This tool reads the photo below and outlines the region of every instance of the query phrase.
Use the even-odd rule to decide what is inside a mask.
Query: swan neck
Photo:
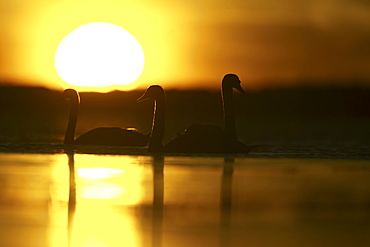
[[[164,95],[160,97],[159,97],[155,100],[154,107],[153,121],[152,126],[151,137],[149,143],[148,151],[151,152],[157,152],[162,150],[163,146],[163,141],[165,126],[165,99]]]
[[[74,142],[74,138],[77,121],[79,108],[79,100],[78,98],[74,100],[71,100],[71,106],[70,110],[68,123],[64,141],[64,144],[71,144]]]
[[[225,129],[225,133],[229,141],[237,141],[236,129],[235,124],[235,118],[233,102],[233,88],[229,86],[225,83],[223,83],[222,86],[222,95],[223,105],[224,117]]]

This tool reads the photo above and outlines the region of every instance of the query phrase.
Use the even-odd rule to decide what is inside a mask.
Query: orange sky
[[[162,0],[155,1],[147,0],[26,0],[0,0],[1,31],[0,42],[0,81],[20,81],[27,85],[47,86],[53,88],[59,88],[61,80],[54,69],[54,55],[59,42],[72,30],[85,23],[101,21],[120,25],[136,37],[144,49],[146,62],[143,74],[138,80],[143,88],[151,84],[160,84],[167,88],[195,88],[218,89],[222,75],[236,72],[245,83],[246,88],[261,88],[293,84],[297,81],[305,81],[314,84],[322,83],[326,80],[354,83],[355,80],[370,84],[370,2],[358,0],[282,0],[278,1],[270,0],[247,1],[243,0],[208,0],[204,1],[192,0],[180,0],[176,1]]]

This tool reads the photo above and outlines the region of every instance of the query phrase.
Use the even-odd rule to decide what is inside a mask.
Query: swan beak
[[[240,93],[245,94],[245,92],[239,83],[238,86],[235,87]]]
[[[147,97],[145,93],[141,96],[141,97],[137,99],[138,104],[139,103],[145,101],[149,99],[149,97]]]

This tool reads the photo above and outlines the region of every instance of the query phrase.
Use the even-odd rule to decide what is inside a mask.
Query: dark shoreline
[[[348,156],[365,157],[369,154],[360,155],[370,149],[370,89],[356,88],[314,88],[303,87],[249,92],[245,95],[234,93],[236,122],[239,139],[249,145],[256,145],[284,151],[288,157],[294,156],[295,149],[302,150],[312,149],[325,150],[332,156],[342,157],[347,152]],[[43,88],[36,88],[0,86],[0,143],[62,143],[68,116],[68,104],[61,99],[61,91],[54,91]],[[81,93],[81,106],[79,118],[77,125],[77,135],[81,134],[90,129],[102,126],[135,127],[141,132],[146,133],[150,131],[153,105],[149,102],[137,103],[136,99],[142,95],[143,89],[129,92],[114,91],[109,93]],[[172,90],[167,92],[167,109],[165,142],[170,140],[192,123],[223,125],[222,109],[220,93],[212,91],[186,91]],[[310,156],[315,157],[314,152]],[[289,149],[293,150],[291,155]]]
[[[27,144],[4,143],[0,145],[0,153],[17,154],[62,154],[67,153],[84,154],[107,155],[119,155],[150,156],[164,156],[168,157],[172,156],[193,157],[203,157],[238,158],[277,159],[300,159],[341,160],[361,160],[366,161],[370,160],[370,153],[369,149],[351,149],[307,147],[290,147],[292,146],[282,147],[262,146],[256,148],[247,154],[204,154],[162,153],[148,153],[146,147],[124,147],[102,146],[84,146],[72,145],[31,143]]]

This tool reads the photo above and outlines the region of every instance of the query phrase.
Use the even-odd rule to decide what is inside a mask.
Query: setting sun
[[[117,85],[124,85],[128,89],[135,88],[135,82],[142,73],[144,66],[144,53],[140,44],[136,38],[123,28],[113,24],[102,22],[95,22],[80,26],[68,34],[60,43],[56,51],[55,58],[55,66],[59,76],[67,83],[75,87],[105,87]]]
[[[238,0],[225,2],[220,0],[190,1],[81,0],[36,0],[30,1],[20,0],[11,5],[15,1],[1,1],[0,8],[2,15],[0,45],[0,85],[40,86],[55,90],[60,90],[71,87],[81,92],[85,91],[108,92],[114,90],[128,91],[134,89],[143,90],[153,84],[159,84],[167,89],[189,89],[219,90],[219,79],[226,73],[236,73],[239,77],[248,79],[248,89],[259,89],[301,85],[363,85],[368,87],[370,79],[368,43],[369,37],[368,27],[370,23],[368,16],[370,5],[362,1],[343,0],[332,6],[325,2],[312,0],[304,4],[289,0],[277,6],[273,0],[257,1],[246,1]],[[118,68],[107,65],[109,72],[105,72],[99,65],[97,70],[91,64],[95,59],[88,60],[85,55],[96,58],[96,50],[88,50],[107,34],[101,35],[96,22],[122,33],[123,40],[134,40],[139,42],[145,55],[145,65],[142,74],[131,59],[127,68],[110,58],[102,67],[109,63],[115,64]],[[118,45],[133,51],[112,34],[113,38],[106,38],[104,42],[109,41],[107,47],[121,59],[119,50],[112,47]],[[75,49],[81,42],[84,49],[80,49],[88,63],[82,63],[80,58],[76,59],[60,52],[66,50],[76,56]],[[84,41],[76,42],[78,33],[86,33],[88,28],[97,30]],[[58,48],[58,54],[66,58],[57,60],[65,65],[55,65],[55,56]],[[100,84],[98,86],[75,86],[82,85]],[[118,79],[113,79],[118,69]],[[92,75],[99,72],[98,76]]]

